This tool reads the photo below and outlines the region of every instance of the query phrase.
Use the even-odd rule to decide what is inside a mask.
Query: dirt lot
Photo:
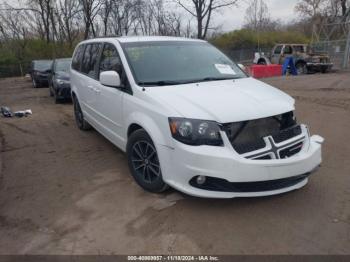
[[[304,189],[279,196],[247,199],[217,200],[200,199],[187,196],[172,190],[162,195],[155,195],[142,191],[134,182],[130,176],[125,155],[95,131],[81,132],[75,126],[71,104],[55,104],[48,94],[48,88],[33,89],[29,81],[17,78],[0,80],[0,105],[6,105],[15,110],[31,108],[34,114],[27,118],[0,119],[0,156],[2,163],[0,170],[0,254],[169,254],[350,254],[350,146],[349,142],[350,118],[350,73],[332,74],[269,79],[265,81],[285,90],[296,98],[298,118],[311,126],[311,131],[325,137],[323,165]]]

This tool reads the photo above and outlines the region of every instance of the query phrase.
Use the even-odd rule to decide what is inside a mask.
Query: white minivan
[[[143,188],[151,192],[161,192],[171,187],[193,196],[219,198],[247,197],[273,195],[301,188],[308,182],[308,176],[321,164],[321,145],[324,139],[317,135],[311,136],[307,125],[297,123],[294,113],[294,99],[281,91],[246,75],[235,63],[217,49],[205,41],[191,39],[167,37],[123,37],[119,38],[101,38],[83,41],[75,48],[71,68],[71,87],[76,121],[79,128],[83,130],[94,128],[127,154],[130,171],[137,183]]]

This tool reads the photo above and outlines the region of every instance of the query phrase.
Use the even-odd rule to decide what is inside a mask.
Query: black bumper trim
[[[206,182],[201,185],[197,184],[196,181],[197,176],[193,177],[189,182],[190,185],[196,188],[204,190],[222,192],[248,193],[259,192],[272,191],[290,187],[295,185],[301,182],[311,175],[311,172],[292,177],[280,179],[264,181],[254,182],[230,182],[224,179],[217,178],[211,177],[206,177]]]

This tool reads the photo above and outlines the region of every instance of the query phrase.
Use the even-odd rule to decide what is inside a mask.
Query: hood
[[[220,123],[225,123],[243,121],[268,117],[280,114],[294,110],[294,99],[283,92],[264,83],[252,78],[244,78],[244,79],[216,81],[182,85],[176,86],[165,86],[149,87],[146,92],[151,98],[155,99],[165,107],[171,107],[181,117],[216,121]]]
[[[56,78],[59,79],[66,80],[70,80],[70,76],[69,72],[62,71],[58,71],[57,73],[56,71]]]

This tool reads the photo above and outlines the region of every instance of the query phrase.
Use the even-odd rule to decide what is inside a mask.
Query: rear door
[[[123,137],[122,115],[123,117],[123,99],[124,95],[129,95],[126,90],[130,87],[117,49],[115,45],[111,43],[105,43],[103,49],[100,60],[99,67],[99,74],[105,71],[116,71],[120,75],[122,86],[119,88],[105,86],[98,82],[96,84],[97,95],[96,108],[98,116],[99,125],[105,130],[102,131],[106,137],[110,139],[113,143],[120,147],[124,147],[125,140]]]
[[[98,76],[98,61],[100,53],[102,49],[102,43],[90,43],[86,45],[82,59],[81,66],[81,80],[82,78],[79,94],[84,96],[81,102],[82,108],[90,121],[95,122],[97,121],[98,117],[96,106],[96,98],[97,92],[96,87],[99,83]]]

